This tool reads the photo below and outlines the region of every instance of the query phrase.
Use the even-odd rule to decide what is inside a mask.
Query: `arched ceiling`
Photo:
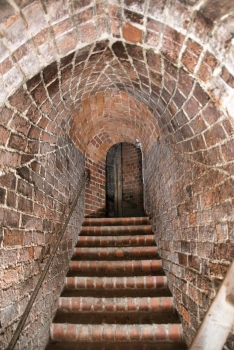
[[[106,138],[109,140],[109,147],[116,143],[125,141],[134,143],[136,139],[141,139],[143,145],[144,151],[148,151],[159,134],[159,128],[156,120],[149,109],[145,105],[123,91],[113,90],[109,90],[97,93],[92,99],[88,98],[82,101],[82,106],[77,110],[73,110],[72,116],[70,122],[70,137],[84,153],[91,142],[92,145],[93,135],[100,141],[95,145],[99,147]],[[109,135],[104,138],[103,140],[103,135]],[[97,149],[95,152],[97,156]]]
[[[233,60],[234,48],[233,37],[234,1],[188,0],[146,0],[96,1],[84,0],[80,1],[52,0],[8,0],[0,5],[1,20],[0,57],[0,102],[6,106],[2,111],[2,118],[10,127],[7,112],[21,117],[24,123],[29,123],[30,134],[45,140],[55,140],[62,133],[67,132],[83,152],[95,136],[102,132],[119,133],[126,138],[130,132],[132,138],[138,135],[144,146],[149,147],[149,139],[160,133],[165,135],[172,134],[175,141],[181,144],[184,151],[200,151],[211,146],[207,139],[214,123],[225,119],[219,131],[214,130],[219,139],[228,136],[232,131],[231,121],[234,116],[234,71]],[[126,101],[120,97],[125,95]]]

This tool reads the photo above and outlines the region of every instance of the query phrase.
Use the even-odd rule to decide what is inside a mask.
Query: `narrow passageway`
[[[58,302],[83,223],[89,218],[101,219],[107,217],[106,202],[110,204],[108,216],[147,216],[173,301],[173,305],[180,318],[185,342],[190,345],[232,261],[234,254],[234,46],[233,38],[234,0],[21,0],[0,0],[0,270],[1,285],[0,296],[0,348],[10,350],[44,350],[50,337],[50,326],[58,309]],[[122,202],[122,207],[115,213],[113,196],[109,196],[106,186],[107,175],[106,158],[109,150],[120,143],[123,155],[127,148],[132,156],[122,159]],[[135,157],[143,159],[141,177],[131,162]],[[80,194],[63,236],[61,234],[78,191]],[[232,350],[234,332],[230,332],[225,349]],[[79,190],[79,185],[84,178],[84,173],[89,173],[89,182]],[[139,252],[143,249],[143,242],[133,249]],[[142,173],[144,185],[142,194]],[[32,306],[30,299],[35,296]]]

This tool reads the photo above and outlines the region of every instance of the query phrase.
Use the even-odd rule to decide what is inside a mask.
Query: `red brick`
[[[139,298],[139,310],[142,311],[148,311],[149,307],[148,306],[148,302],[147,298]]]
[[[134,42],[141,42],[142,40],[142,31],[139,29],[131,25],[132,24],[125,23],[122,30],[123,30],[123,36],[127,41]]]
[[[113,301],[111,300],[105,300],[105,309],[108,311],[114,311],[115,307],[115,305]]]
[[[132,325],[130,327],[130,339],[133,340],[139,340],[141,339],[140,328],[136,326]]]
[[[116,339],[117,341],[126,340],[128,339],[127,331],[127,327],[126,326],[118,325],[116,327]]]
[[[79,325],[79,327],[76,327],[76,339],[82,341],[86,341],[90,340],[89,332],[88,327],[88,325]]]
[[[61,324],[53,324],[52,328],[52,332],[51,336],[53,340],[63,340],[65,335],[66,327],[65,325]]]
[[[144,325],[142,328],[142,340],[153,340],[154,338],[153,329],[152,325]]]
[[[155,283],[155,277],[151,276],[147,276],[149,277],[146,277],[146,288],[153,288]]]
[[[181,325],[177,324],[174,325],[170,324],[169,324],[169,328],[168,335],[169,340],[178,341],[181,339]]]
[[[152,311],[155,310],[159,310],[160,306],[160,299],[158,298],[150,298],[150,307]]]
[[[111,340],[113,341],[115,337],[115,335],[114,330],[112,326],[107,326],[107,324],[104,328],[103,333],[103,338],[106,340]]]
[[[157,340],[162,341],[167,339],[167,337],[165,327],[164,325],[157,325],[156,328],[155,336],[155,340]]]
[[[72,299],[71,304],[71,310],[76,311],[74,310],[79,311],[81,306],[80,303],[80,299],[78,298],[70,298]]]
[[[162,305],[162,309],[166,311],[172,310],[173,306],[173,301],[171,297],[164,297],[161,299]]]
[[[76,326],[71,324],[67,324],[66,327],[66,334],[65,332],[66,341],[71,341],[71,342],[76,340]]]

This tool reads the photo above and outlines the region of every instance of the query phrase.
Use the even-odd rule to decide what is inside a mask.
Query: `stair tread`
[[[167,276],[135,276],[131,277],[125,276],[123,277],[66,277],[65,284],[67,289],[82,289],[80,288],[89,289],[116,289],[120,288],[127,289],[139,288],[144,289],[163,289],[167,288]]]
[[[108,225],[127,225],[144,224],[146,223],[149,224],[149,218],[147,217],[125,217],[121,218],[85,218],[84,223],[83,221],[83,226]]]
[[[137,276],[146,274],[155,275],[164,275],[164,272],[162,268],[162,263],[160,259],[143,259],[141,260],[108,260],[108,262],[105,260],[72,260],[70,263],[70,267],[68,277],[73,276],[86,276],[84,275],[90,276],[105,277],[114,276],[118,277],[124,273],[127,276]]]
[[[110,264],[114,264],[117,266],[115,267],[121,266],[125,267],[131,263],[129,260],[123,260],[119,261],[113,260],[108,260],[108,265]],[[145,258],[146,259],[139,260],[133,259],[131,260],[134,267],[135,262],[136,263],[146,263],[148,262],[152,264],[155,261],[160,262],[161,265],[161,258],[157,259],[158,260],[153,259],[149,259]],[[81,264],[86,264],[84,263],[93,264],[93,260],[85,260],[79,261],[81,260],[75,261],[72,260],[71,263],[75,263],[77,262]],[[100,265],[101,264],[106,263],[106,260],[100,260],[96,263]]]
[[[84,296],[86,297],[59,297],[59,303],[58,310],[61,312],[73,313],[84,312],[98,312],[103,314],[107,313],[128,313],[133,314],[144,312],[150,312],[152,317],[153,313],[159,314],[160,313],[175,313],[172,297],[138,297],[132,298],[124,297],[101,297],[103,298]]]
[[[162,268],[162,263],[147,216],[137,218],[85,218],[70,264],[70,268],[65,281],[65,287],[59,299],[59,305],[51,329],[51,340],[45,350],[80,350],[84,349],[97,350],[187,350],[182,338],[182,325],[173,304],[174,300],[167,285],[167,278]]]
[[[80,231],[80,236],[89,235],[95,236],[104,235],[114,235],[117,233],[121,233],[121,235],[125,235],[123,236],[129,235],[133,236],[138,234],[145,235],[152,233],[151,226],[149,225],[134,225],[136,226],[130,225],[127,225],[123,226],[82,226],[81,233]]]
[[[78,340],[85,341],[101,341],[105,340],[112,341],[118,341],[120,342],[134,339],[151,341],[155,343],[159,342],[159,343],[167,341],[182,341],[182,328],[181,324],[177,323],[158,324],[152,323],[143,323],[139,324],[135,323],[131,324],[119,324],[113,323],[108,324],[104,323],[100,324],[77,324],[57,323],[53,323],[51,327],[52,340],[67,340],[75,342]]]
[[[146,297],[150,296],[154,297],[161,296],[171,296],[171,292],[168,288],[162,289],[140,289],[142,288],[136,289],[123,289],[118,289],[107,290],[103,289],[69,289],[64,289],[61,295],[61,296],[66,297],[64,296],[71,297],[85,296],[102,297],[126,297],[131,298],[140,296],[142,297]]]
[[[57,342],[51,342],[45,350],[126,350],[124,349],[133,350],[187,350],[186,344],[182,342],[165,342],[158,345],[154,344],[144,341],[136,341],[116,343],[114,342],[109,343],[106,339],[104,342],[78,342],[80,343],[65,342],[61,343]]]
[[[163,298],[157,297],[158,298],[150,297],[137,297],[138,300],[137,301],[141,300],[142,299],[150,299],[148,300],[155,299],[161,299],[159,300],[160,302],[164,301],[164,299],[168,301],[169,300],[173,300],[173,297],[161,297]],[[117,299],[123,299],[123,301],[129,300],[128,299],[127,297],[123,298],[104,298],[106,297],[102,298],[101,299],[106,299],[107,302],[107,299],[115,301]],[[101,298],[97,298],[83,297],[77,297],[79,298],[75,298],[73,299],[78,299],[82,298],[83,300],[90,299],[95,300],[93,299],[100,300],[100,299]],[[66,299],[66,296],[65,298],[63,297],[58,298],[61,299]],[[103,301],[104,303],[104,300]]]
[[[125,247],[127,246],[119,247],[75,247],[75,251],[87,252],[98,251],[104,251],[108,249],[108,250],[112,251],[121,250],[126,251],[131,250],[129,251],[135,250],[139,252],[142,251],[157,251],[157,247],[149,245],[150,246],[145,246],[141,248],[143,249],[139,249],[139,247],[131,247],[133,246]]]
[[[145,234],[147,235],[123,236],[113,236],[115,235],[109,236],[100,236],[79,236],[78,241],[76,247],[81,246],[79,247],[87,246],[94,247],[92,246],[99,247],[112,247],[127,246],[131,246],[133,247],[145,245],[156,246],[156,245],[153,234],[149,235]]]
[[[87,324],[85,325],[94,324],[116,324],[123,325],[138,324],[138,325],[155,323],[156,324],[180,324],[180,320],[177,314],[171,311],[155,312],[130,312],[105,312],[97,312],[93,313],[87,312],[82,311],[82,314],[73,312],[62,312],[59,310],[56,315],[54,319],[54,323],[80,324]]]
[[[74,252],[72,259],[77,259],[78,256],[80,260],[87,259],[87,255],[90,260],[97,259],[101,259],[110,260],[114,259],[118,260],[127,259],[132,259],[153,258],[151,257],[158,258],[158,250],[156,246],[145,246],[141,247],[75,247]]]

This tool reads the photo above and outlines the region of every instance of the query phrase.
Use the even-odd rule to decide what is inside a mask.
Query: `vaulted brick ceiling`
[[[234,84],[232,59],[234,51],[232,40],[233,24],[233,1],[149,1],[137,1],[127,0],[120,3],[116,1],[60,1],[11,1],[1,4],[1,58],[0,68],[2,75],[0,82],[1,91],[0,98],[2,104],[11,95],[6,104],[11,111],[18,111],[49,134],[48,138],[53,139],[62,123],[62,130],[72,127],[71,136],[79,139],[79,146],[83,152],[92,138],[99,133],[107,122],[105,128],[111,127],[113,120],[130,125],[130,130],[134,129],[131,119],[131,113],[137,115],[140,108],[151,114],[151,122],[144,120],[144,127],[139,117],[134,117],[145,131],[149,126],[150,132],[140,136],[140,129],[131,136],[132,141],[137,137],[141,140],[144,146],[149,143],[152,132],[166,134],[174,134],[174,141],[179,142],[184,151],[194,151],[199,158],[199,150],[212,145],[207,139],[211,133],[205,131],[212,120],[218,120],[220,112],[227,117],[223,126],[214,128],[215,138],[223,139],[230,131],[229,118],[233,119],[233,90]],[[131,112],[127,106],[123,114],[117,112],[122,109],[123,97],[131,103]],[[39,123],[35,116],[36,110],[43,113]],[[203,138],[197,136],[203,130]],[[118,115],[114,117],[113,108]],[[114,127],[116,132],[120,127]],[[128,139],[126,126],[125,133]]]

